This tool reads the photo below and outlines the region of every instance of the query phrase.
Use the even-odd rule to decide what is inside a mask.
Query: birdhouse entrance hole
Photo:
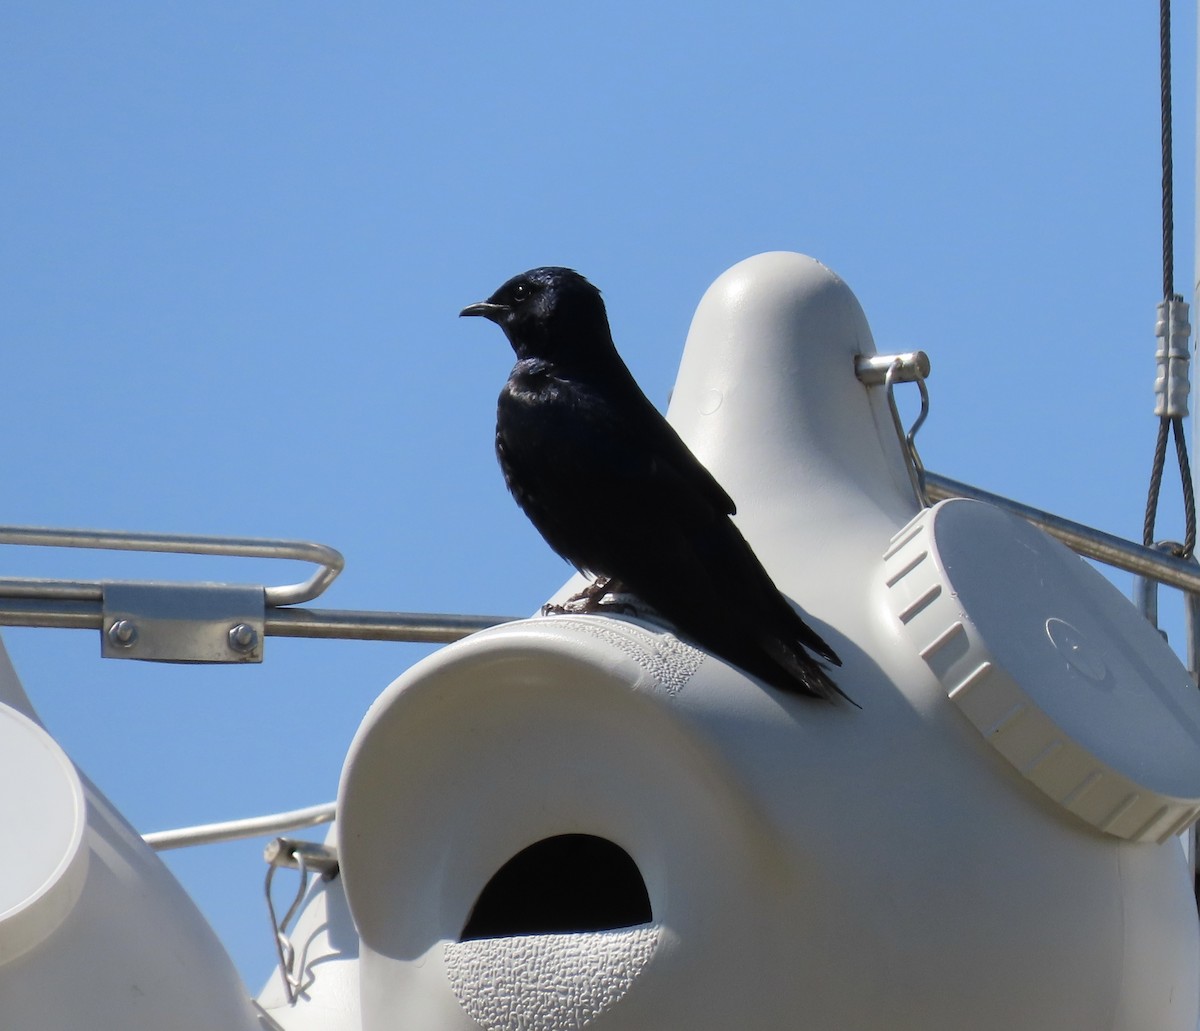
[[[570,834],[546,838],[522,850],[499,869],[482,890],[461,933],[460,941],[518,935],[608,930],[645,924],[653,920],[649,898],[641,873],[628,853],[612,842],[594,835]]]

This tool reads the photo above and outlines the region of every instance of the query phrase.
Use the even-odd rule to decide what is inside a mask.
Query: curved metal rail
[[[319,568],[307,581],[263,588],[267,606],[293,605],[317,598],[344,569],[344,558],[335,548],[313,542],[256,538],[237,538],[197,535],[32,527],[0,526],[0,544],[31,546],[293,560],[313,563]],[[83,600],[100,599],[102,591],[101,583],[14,578],[0,580],[0,596],[55,597]]]
[[[518,618],[513,616],[329,610],[290,607],[318,596],[341,571],[344,559],[333,547],[300,541],[12,527],[0,527],[0,544],[92,548],[302,560],[316,563],[321,568],[305,583],[263,588],[266,603],[262,627],[264,636],[436,643],[449,643],[482,629]],[[1200,568],[1196,564],[929,471],[924,478],[930,500],[960,497],[987,502],[1029,520],[1083,556],[1200,596]],[[12,626],[107,630],[103,604],[104,583],[61,580],[0,579],[0,626]],[[180,583],[180,589],[197,587]]]

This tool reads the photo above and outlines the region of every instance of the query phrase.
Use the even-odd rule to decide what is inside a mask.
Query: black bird
[[[582,572],[598,579],[581,597],[594,609],[605,595],[620,591],[632,594],[704,648],[780,689],[830,699],[843,694],[809,652],[840,666],[838,656],[784,599],[731,519],[734,502],[641,391],[614,346],[601,293],[576,271],[544,266],[511,278],[486,301],[467,306],[461,316],[484,316],[501,327],[518,357],[498,400],[496,452],[508,489],[550,546]]]

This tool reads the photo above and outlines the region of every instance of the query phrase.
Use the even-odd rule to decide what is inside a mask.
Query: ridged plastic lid
[[[0,880],[0,964],[7,963],[40,944],[62,923],[80,896],[87,871],[87,849],[82,845],[87,816],[81,780],[65,753],[43,729],[17,710],[0,704],[0,827],[4,828],[3,876]]]
[[[1161,636],[1107,580],[1069,550],[1023,520],[988,505],[955,498],[919,514],[892,541],[884,560],[888,603],[904,634],[936,675],[953,703],[1003,757],[1060,806],[1108,834],[1135,841],[1164,841],[1200,816],[1200,693]]]

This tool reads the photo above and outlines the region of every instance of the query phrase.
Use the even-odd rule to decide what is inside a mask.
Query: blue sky
[[[2,432],[13,444],[0,452],[4,523],[306,538],[339,547],[348,567],[319,605],[351,609],[526,613],[568,575],[507,496],[492,454],[494,400],[512,360],[501,334],[455,315],[514,273],[539,263],[575,266],[604,290],[618,345],[650,397],[664,406],[693,309],[708,284],[729,265],[765,249],[803,250],[835,268],[858,294],[881,351],[925,348],[933,360],[931,416],[918,442],[929,468],[1126,537],[1139,537],[1153,437],[1154,316],[1161,286],[1156,4],[879,2],[698,6],[691,4],[64,3],[51,1],[0,10]],[[332,799],[347,746],[369,702],[427,647],[271,639],[261,668],[186,668],[100,660],[95,633],[10,629],[4,638],[41,716],[74,758],[143,832],[301,806]],[[261,841],[172,854],[170,863],[216,926],[255,991],[274,963],[261,897]],[[5,575],[287,582],[306,573],[299,567],[8,549]],[[1194,12],[1180,4],[1175,16],[1177,289],[1190,296],[1193,275]],[[1181,534],[1177,484],[1168,476],[1160,532]]]

